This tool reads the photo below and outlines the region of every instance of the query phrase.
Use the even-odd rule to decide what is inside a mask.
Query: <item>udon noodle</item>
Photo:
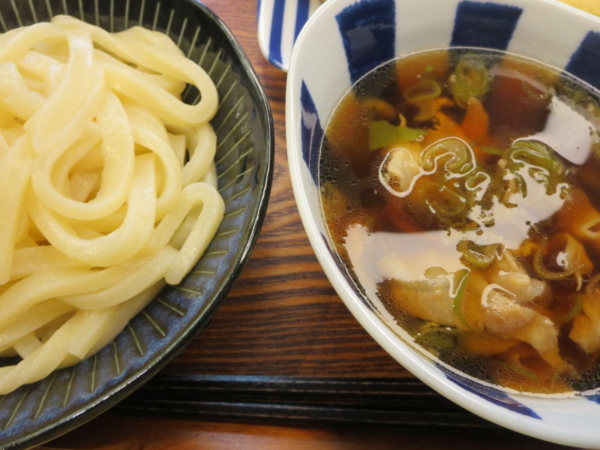
[[[25,384],[40,380],[58,368],[72,365],[96,352],[113,339],[165,284],[178,284],[191,269],[211,241],[223,217],[224,203],[217,190],[215,164],[216,136],[209,122],[218,108],[217,89],[205,71],[186,57],[167,35],[137,27],[113,34],[70,17],[58,16],[50,22],[12,30],[0,37],[0,357],[17,357],[14,364],[0,368],[0,394],[6,394]],[[180,97],[188,84],[196,88],[202,97],[196,105],[188,105]]]

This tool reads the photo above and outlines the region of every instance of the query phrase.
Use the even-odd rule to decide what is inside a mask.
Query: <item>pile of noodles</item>
[[[137,27],[114,35],[70,17],[57,16],[51,22],[20,28],[0,36],[0,357],[18,356],[18,363],[0,368],[0,394],[7,394],[22,385],[40,380],[56,369],[77,363],[110,342],[165,284],[178,284],[201,256],[223,218],[224,203],[217,191],[214,161],[217,138],[209,122],[218,107],[217,89],[204,71],[186,57],[166,35]],[[183,103],[180,96],[188,84],[200,90],[201,100],[195,106]]]

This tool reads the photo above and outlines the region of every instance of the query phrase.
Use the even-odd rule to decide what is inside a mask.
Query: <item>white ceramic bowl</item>
[[[338,102],[352,84],[368,71],[393,58],[420,50],[452,46],[467,46],[499,49],[530,57],[566,70],[600,89],[600,19],[552,0],[342,0],[329,0],[311,17],[296,42],[288,75],[286,122],[289,163],[295,195],[303,222],[314,250],[330,281],[351,312],[378,343],[401,364],[438,392],[477,415],[515,431],[557,443],[588,448],[600,448],[600,393],[591,392],[569,398],[539,397],[497,389],[438,364],[402,339],[355,290],[349,277],[330,247],[320,207],[317,179],[319,154],[324,129]]]

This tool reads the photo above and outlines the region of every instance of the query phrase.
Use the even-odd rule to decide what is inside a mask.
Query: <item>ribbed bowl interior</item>
[[[220,108],[212,123],[219,137],[216,158],[219,190],[226,203],[225,218],[215,238],[200,261],[179,286],[166,288],[126,328],[114,341],[94,356],[71,368],[60,370],[40,382],[21,388],[9,395],[0,396],[0,449],[28,448],[64,433],[97,415],[124,398],[167,363],[174,355],[208,320],[217,303],[224,298],[254,244],[265,213],[272,172],[273,146],[272,120],[266,98],[239,44],[218,18],[200,2],[186,0],[0,0],[0,31],[49,20],[53,15],[68,14],[111,31],[118,31],[138,25],[168,33],[188,57],[205,69],[217,86],[220,97]],[[189,104],[198,101],[197,92],[186,91],[185,99]]]

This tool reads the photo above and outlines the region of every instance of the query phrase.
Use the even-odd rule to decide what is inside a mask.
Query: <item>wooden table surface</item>
[[[274,116],[276,139],[276,154],[273,187],[266,219],[259,239],[251,258],[229,296],[214,315],[210,325],[176,358],[160,374],[165,379],[180,375],[293,377],[370,378],[398,380],[413,377],[377,345],[352,317],[325,277],[314,255],[302,226],[293,196],[287,165],[284,120],[286,74],[272,67],[260,54],[256,33],[256,0],[204,0],[235,33],[254,66],[270,100]],[[154,417],[144,417],[144,406],[139,406],[132,415],[126,407],[110,411],[73,432],[45,445],[43,449],[265,449],[420,449],[448,448],[473,449],[554,449],[565,448],[508,432],[496,434],[463,432],[415,430],[409,428],[337,426],[252,424],[240,420],[230,421],[225,416],[221,422],[164,418],[154,410]]]

